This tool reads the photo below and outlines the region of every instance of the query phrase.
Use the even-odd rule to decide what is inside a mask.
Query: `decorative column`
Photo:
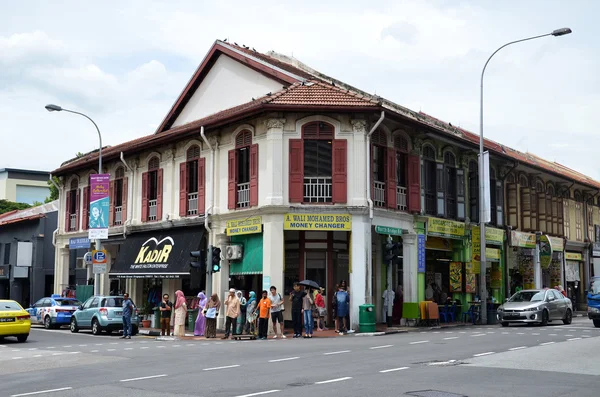
[[[268,171],[259,176],[259,188],[260,196],[265,197],[265,205],[283,205],[284,167],[283,161],[284,157],[283,136],[283,129],[286,119],[282,118],[272,118],[265,121],[267,132],[266,144],[266,150],[261,151],[267,155],[262,157],[259,149],[259,163],[266,162],[267,166],[260,169],[265,169]]]
[[[55,250],[55,261],[54,284],[54,294],[61,294],[64,289],[68,286],[69,278],[69,256],[70,252],[68,248],[59,248],[58,243]]]
[[[417,285],[418,273],[418,255],[417,250],[418,248],[416,243],[417,239],[417,234],[403,234],[402,238],[403,248],[403,282],[404,302],[418,302],[418,289]]]
[[[368,215],[353,215],[352,220],[351,245],[350,249],[352,254],[349,286],[350,300],[350,314],[351,328],[355,330],[359,322],[359,307],[366,303],[371,303],[372,299],[372,292],[371,288],[372,278],[372,269],[366,269],[369,263],[368,259],[371,254],[371,229]]]
[[[172,219],[174,213],[179,212],[174,210],[173,204],[179,201],[174,199],[175,194],[179,195],[179,189],[176,189],[174,181],[179,179],[179,171],[175,172],[175,162],[176,150],[173,148],[169,148],[164,153],[165,162],[163,162],[164,166],[162,203],[163,215],[163,219],[158,219],[159,222],[167,218]]]
[[[348,176],[352,178],[354,189],[349,195],[349,204],[355,206],[367,206],[366,195],[366,181],[368,170],[366,167],[366,144],[367,124],[366,120],[357,120],[350,120],[352,126],[353,134],[353,150],[351,154],[352,161],[348,161]]]
[[[221,268],[220,272],[213,275],[213,293],[217,293],[222,305],[219,311],[219,315],[217,318],[217,329],[224,329],[226,316],[226,308],[223,303],[229,289],[229,279],[230,265],[228,260],[222,258],[221,263]],[[213,245],[220,248],[223,255],[225,253],[226,247],[229,243],[229,239],[226,234],[221,234],[214,235],[214,243]],[[213,232],[219,229],[213,229]],[[208,269],[210,272],[212,269]]]
[[[289,292],[284,290],[284,231],[283,229],[284,219],[283,215],[273,215],[263,216],[263,261],[262,265],[263,285],[267,290],[274,285],[284,300],[287,298],[286,293]],[[272,321],[269,317],[268,334],[272,335]],[[260,291],[256,291],[258,296],[262,290],[261,286]],[[288,303],[285,307],[292,308]]]

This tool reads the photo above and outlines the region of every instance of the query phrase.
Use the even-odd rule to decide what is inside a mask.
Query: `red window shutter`
[[[163,169],[161,168],[157,170],[157,221],[162,221],[163,210],[162,205],[163,205],[162,201],[163,191]]]
[[[396,163],[396,150],[393,148],[387,148],[387,178],[386,182],[387,192],[387,207],[393,209],[397,209],[397,194],[396,190],[397,182],[397,177],[396,172],[397,168]]]
[[[205,206],[206,186],[205,187],[206,181],[206,159],[201,157],[198,161],[198,214],[205,214],[205,210],[206,210]]]
[[[80,204],[81,206],[80,197],[80,191],[81,190],[77,189],[76,194],[76,223],[75,230],[79,230],[80,226]],[[87,204],[86,207],[87,209]]]
[[[332,185],[332,203],[347,203],[347,197],[347,140],[343,139],[334,139],[332,142],[332,149],[333,153],[332,160],[333,166]]]
[[[115,197],[114,193],[115,189],[114,188],[115,184],[114,180],[110,181],[109,194],[109,226],[113,226],[114,222],[114,210],[115,206],[114,205],[115,201]]]
[[[183,217],[187,216],[187,168],[188,163],[182,162],[180,165],[180,178],[179,201],[179,217]]]
[[[82,189],[83,193],[82,214],[82,224],[81,226],[82,230],[87,230],[89,227],[89,211],[90,207],[89,202],[90,197],[89,195],[90,191],[90,187],[89,186]]]
[[[233,149],[228,151],[228,209],[235,209],[237,206],[237,153],[235,149]]]
[[[66,193],[65,218],[65,225],[64,229],[67,233],[69,231],[70,219],[71,198],[71,191],[67,191]]]
[[[420,160],[418,155],[408,155],[407,163],[408,169],[408,206],[409,212],[417,213],[421,212],[420,180]]]
[[[122,222],[124,223],[127,218],[127,209],[128,189],[128,177],[124,177],[123,179],[122,190],[122,195],[121,199],[122,207]]]
[[[304,196],[304,162],[303,143],[302,139],[290,139],[289,144],[289,201],[292,202],[299,203],[303,202]]]
[[[250,206],[258,206],[258,185],[259,165],[258,160],[258,144],[254,144],[250,146]]]
[[[144,172],[143,174],[142,172],[142,200],[141,217],[141,221],[145,223],[148,219],[148,172]]]

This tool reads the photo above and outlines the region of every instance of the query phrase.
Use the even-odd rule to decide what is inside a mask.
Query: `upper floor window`
[[[180,164],[180,181],[179,214],[181,217],[197,215],[205,213],[205,158],[200,158],[200,147],[197,145],[191,145],[186,152],[186,161]]]
[[[347,199],[347,141],[343,139],[334,139],[334,126],[325,122],[313,122],[305,124],[302,128],[302,139],[290,139],[289,202],[320,203],[345,203]]]
[[[518,187],[514,173],[511,173],[506,176],[506,190],[507,208],[507,212],[506,223],[510,226],[515,229],[519,229],[519,222],[518,199]]]
[[[559,205],[559,199],[557,198],[554,186],[551,184],[547,184],[546,195],[547,227],[548,233],[558,236],[562,236],[562,220],[559,224],[559,218],[562,219],[562,215],[559,216],[559,208],[562,210],[562,204]]]
[[[389,160],[387,158],[387,137],[384,131],[378,130],[372,135],[371,140],[372,144],[371,151],[372,160],[371,164],[372,178],[372,197],[374,205],[380,207],[386,207],[386,176],[388,170],[386,166]]]
[[[258,144],[252,144],[252,132],[248,130],[244,130],[235,135],[235,149],[230,150],[228,156],[228,209],[245,208],[258,205]]]
[[[548,233],[550,231],[548,229],[547,214],[549,212],[547,206],[547,200],[545,184],[542,180],[538,179],[536,182],[537,208],[538,222],[538,229],[543,233]],[[551,207],[550,209],[550,230],[551,232]]]
[[[435,216],[437,214],[436,191],[436,172],[435,149],[429,145],[423,147],[422,155],[423,159],[422,164],[422,185],[424,201],[424,205],[423,206],[426,214]]]
[[[77,178],[73,178],[69,186],[69,190],[66,194],[65,229],[67,231],[75,231],[79,229],[78,224],[79,226],[79,182]]]
[[[471,222],[475,223],[479,222],[479,176],[478,171],[479,169],[477,161],[471,160],[469,163],[469,215]]]
[[[407,138],[402,135],[398,134],[394,136],[393,142],[395,151],[396,191],[396,207],[400,210],[407,211],[409,208],[407,189],[409,185],[409,177],[408,166],[409,157],[408,156],[409,146]],[[420,198],[417,202],[420,204]]]
[[[490,181],[491,219],[491,224],[495,225],[500,227],[504,225],[504,196],[503,181],[498,177],[495,169],[490,167]]]
[[[162,205],[163,183],[163,170],[160,166],[160,159],[156,156],[154,156],[149,159],[147,165],[149,171],[142,173],[142,221],[153,221],[162,220]]]
[[[445,190],[446,208],[446,217],[453,219],[457,218],[457,199],[458,191],[457,180],[456,157],[451,151],[446,151],[444,154],[445,180],[446,192]]]
[[[110,195],[109,222],[110,225],[122,225],[127,216],[127,198],[128,184],[127,177],[125,177],[125,168],[120,166],[116,170],[114,179],[111,183],[110,188]]]

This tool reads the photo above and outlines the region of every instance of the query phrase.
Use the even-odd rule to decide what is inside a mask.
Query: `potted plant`
[[[142,309],[142,320],[141,320],[143,329],[144,328],[150,328],[151,322],[151,317],[153,314],[153,307],[151,303],[146,301],[143,306]]]

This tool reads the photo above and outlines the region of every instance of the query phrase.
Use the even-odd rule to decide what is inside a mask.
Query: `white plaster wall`
[[[225,55],[221,55],[216,62],[175,121],[173,125],[175,127],[197,120],[209,115],[250,101],[254,98],[258,98],[270,92],[276,92],[282,90],[282,84],[271,79],[247,67]]]

